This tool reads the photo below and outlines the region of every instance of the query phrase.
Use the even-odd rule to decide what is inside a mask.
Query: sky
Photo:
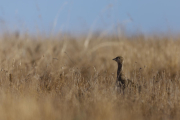
[[[141,32],[145,33],[160,32],[171,32],[180,33],[180,6],[179,8],[180,2],[179,0],[115,0],[0,0],[0,31],[9,31],[13,32],[16,31],[34,33],[45,33],[49,34],[59,32],[80,33],[94,31],[105,31],[110,32],[120,30],[125,31],[131,33]]]

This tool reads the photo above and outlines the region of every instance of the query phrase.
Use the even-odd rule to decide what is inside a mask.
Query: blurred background
[[[180,47],[180,13],[180,0],[95,0],[15,0],[0,0],[0,120],[84,120],[180,120]],[[124,57],[123,72],[125,77],[131,80],[124,91],[120,93],[120,89],[116,87],[117,73],[117,63],[111,59],[119,55]]]
[[[125,33],[132,34],[141,33],[145,34],[160,33],[171,33],[175,34],[179,33],[180,29],[180,25],[179,23],[180,19],[180,15],[179,13],[180,9],[179,5],[180,1],[176,0],[171,1],[169,0],[153,0],[149,1],[137,0],[92,0],[88,1],[80,0],[33,0],[29,1],[17,0],[13,1],[9,0],[1,0],[0,5],[0,30],[1,34],[4,32],[18,32],[22,33],[27,32],[33,34],[42,33],[48,35],[55,34],[61,32],[69,33],[74,34],[81,34],[93,32],[104,31],[107,33]]]

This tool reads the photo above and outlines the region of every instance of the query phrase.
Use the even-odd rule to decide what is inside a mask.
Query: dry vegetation
[[[152,36],[147,37],[143,36],[135,36],[130,38],[122,36],[123,37],[112,36],[108,37],[98,36],[94,36],[90,38],[82,37],[74,38],[67,35],[62,35],[54,37],[48,38],[42,36],[34,37],[26,35],[20,37],[12,35],[3,35],[0,39],[0,114],[0,119],[3,120],[86,120],[120,120],[118,119],[127,120],[159,120],[180,119],[180,44],[180,37],[177,38]],[[125,90],[125,94],[117,93],[114,86],[116,79],[117,64],[112,59],[119,55],[123,56],[125,60],[124,69],[126,76],[143,87],[140,94],[136,89],[129,88]]]

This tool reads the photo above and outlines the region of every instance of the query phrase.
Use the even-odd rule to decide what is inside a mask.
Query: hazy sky
[[[33,32],[35,33],[39,31],[49,33],[60,31],[81,32],[93,30],[99,30],[110,31],[115,30],[119,27],[121,28],[125,28],[126,31],[133,32],[139,31],[147,33],[150,32],[168,32],[166,31],[180,32],[180,0],[0,0],[0,30],[16,31],[16,30]]]

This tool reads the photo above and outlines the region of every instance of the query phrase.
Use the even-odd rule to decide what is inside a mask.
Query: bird
[[[134,85],[134,84],[131,80],[126,78],[123,72],[123,66],[124,58],[121,56],[117,56],[117,57],[113,59],[113,60],[117,62],[118,66],[117,72],[117,76],[116,83],[117,87],[121,87],[119,88],[123,90],[123,94],[125,89],[125,88],[129,86],[130,85]]]

